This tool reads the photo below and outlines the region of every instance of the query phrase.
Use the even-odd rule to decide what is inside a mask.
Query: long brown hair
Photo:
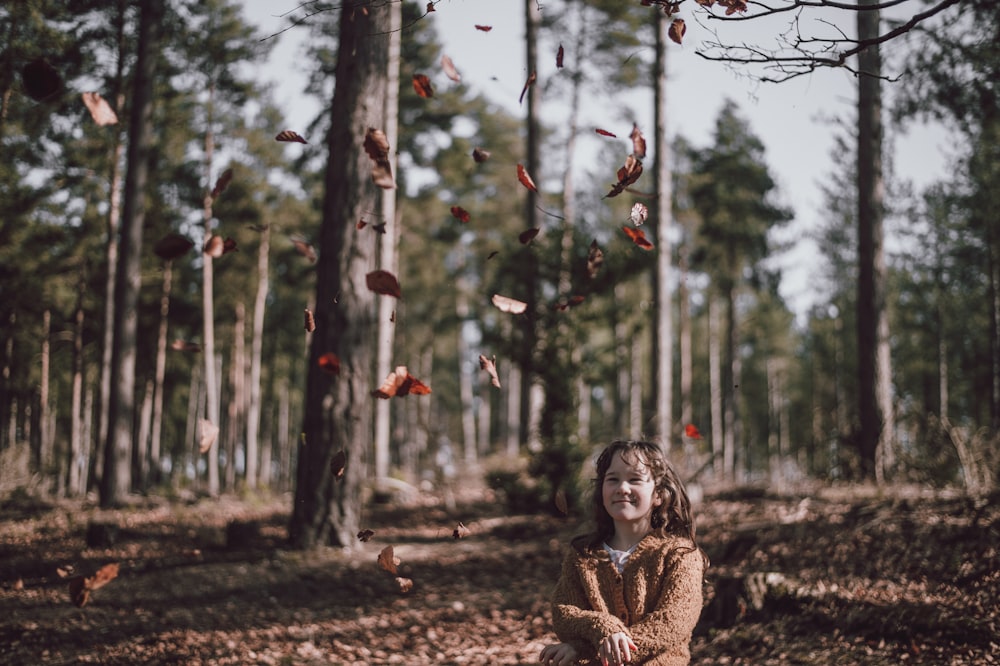
[[[586,542],[589,547],[594,548],[609,540],[614,535],[614,523],[604,506],[602,488],[607,471],[616,455],[620,455],[629,464],[639,463],[647,467],[654,482],[654,495],[661,499],[660,505],[652,507],[651,520],[652,531],[662,536],[670,534],[686,537],[697,547],[695,539],[696,528],[693,519],[690,500],[679,476],[667,459],[660,445],[654,442],[639,440],[614,440],[600,453],[596,460],[597,477],[593,479],[593,492],[592,503],[596,530]]]

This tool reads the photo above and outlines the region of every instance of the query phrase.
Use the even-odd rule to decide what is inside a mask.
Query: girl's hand
[[[577,660],[577,651],[570,643],[560,643],[546,646],[542,651],[540,655],[540,663],[546,666],[570,666]]]
[[[624,632],[618,632],[604,638],[599,645],[598,654],[605,666],[619,666],[631,661],[632,656],[632,652],[638,649],[628,634]]]

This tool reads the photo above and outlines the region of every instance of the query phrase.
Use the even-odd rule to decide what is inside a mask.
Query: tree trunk
[[[246,458],[246,487],[251,490],[257,487],[258,483],[265,486],[270,482],[269,467],[270,446],[267,447],[268,455],[266,459],[260,454],[259,438],[261,419],[261,371],[266,301],[269,288],[269,260],[270,226],[265,226],[261,233],[257,267],[258,273],[257,289],[253,313],[249,387],[249,401],[247,413]],[[262,464],[258,470],[258,458]],[[267,474],[267,480],[261,477]]]
[[[215,363],[213,257],[203,250],[203,288],[202,295],[204,374],[207,410],[207,418],[215,427],[220,427],[220,401]],[[211,193],[213,188],[212,167],[214,150],[213,115],[213,103],[215,88],[213,84],[209,87],[206,114],[206,131],[204,140],[206,188],[203,203],[203,238],[201,246],[204,249],[212,235],[212,217],[213,199]],[[218,446],[223,437],[221,432],[206,453],[208,468],[208,494],[215,498],[219,493]]]
[[[54,463],[49,424],[50,363],[51,312],[47,308],[43,313],[43,326],[41,338],[39,400],[39,429],[36,471],[41,474],[43,479],[50,474]]]
[[[153,138],[152,125],[152,94],[157,36],[163,8],[157,3],[144,3],[141,8],[138,42],[138,56],[135,71],[129,129],[128,170],[125,182],[121,236],[115,286],[114,309],[115,313],[111,378],[112,393],[109,408],[109,430],[104,453],[104,471],[101,484],[100,505],[107,508],[121,504],[129,488],[130,448],[133,434],[137,315],[136,308],[141,281],[141,257],[145,202],[144,197]]]
[[[376,333],[374,293],[365,287],[365,276],[378,261],[371,235],[355,233],[354,222],[379,207],[381,196],[371,179],[372,163],[363,146],[368,128],[380,128],[385,120],[385,88],[388,54],[389,8],[383,4],[362,11],[346,6],[341,9],[335,90],[330,112],[331,116],[317,275],[315,330],[311,340],[302,438],[298,447],[295,501],[289,527],[290,542],[299,549],[328,544],[346,547],[354,542],[359,526],[367,454],[373,434],[372,388],[375,356],[371,341]],[[319,357],[331,351],[340,359],[340,371],[335,377],[319,368]],[[329,464],[340,449],[347,455],[342,478],[334,479]]]
[[[891,364],[888,339],[889,327],[886,306],[886,271],[883,244],[883,204],[884,192],[882,172],[881,72],[879,48],[876,44],[859,53],[858,142],[858,223],[859,267],[857,311],[860,433],[858,445],[863,477],[882,482],[887,455],[891,452],[892,423],[891,386]],[[878,35],[880,14],[876,9],[865,9],[864,5],[874,5],[876,0],[862,0],[862,10],[857,13],[858,39],[865,40]]]
[[[687,243],[683,243],[679,249],[678,270],[679,275],[678,288],[678,337],[680,372],[680,399],[681,415],[680,424],[685,425],[694,421],[692,397],[693,375],[693,363],[690,296],[687,283]]]
[[[656,163],[654,174],[656,241],[656,269],[653,287],[656,317],[653,351],[656,360],[655,395],[656,412],[655,417],[656,433],[666,453],[670,452],[674,429],[673,410],[673,332],[671,286],[671,253],[670,232],[672,217],[672,187],[670,166],[668,161],[666,56],[668,49],[667,29],[670,22],[664,12],[657,12],[656,31],[656,52],[654,66],[654,152]]]
[[[739,336],[737,322],[735,287],[729,287],[724,294],[725,310],[724,356],[726,360],[722,377],[723,404],[726,474],[730,481],[737,481],[736,466],[736,449],[742,442],[739,404],[738,400],[741,375],[741,358],[739,352]]]
[[[86,459],[83,453],[83,414],[82,410],[83,398],[83,343],[85,315],[83,301],[85,293],[86,280],[83,274],[78,279],[77,299],[74,318],[71,409],[70,422],[70,447],[68,459],[68,495],[72,497],[82,496],[86,489],[80,484],[86,477],[85,468],[82,464]]]
[[[715,476],[718,481],[726,480],[733,465],[733,458],[731,448],[726,448],[725,427],[724,423],[721,351],[720,328],[717,300],[710,294],[708,300],[708,342],[711,424],[711,439]]]
[[[172,261],[168,260],[164,263],[160,307],[160,319],[158,332],[154,382],[154,397],[150,438],[150,475],[148,482],[154,484],[159,483],[162,475],[161,456],[161,443],[164,397],[164,389],[170,297],[172,286]]]
[[[398,147],[398,104],[402,13],[402,3],[389,3],[388,63],[385,82],[386,87],[383,130],[390,147]],[[396,298],[382,295],[378,298],[376,378],[385,378],[392,369],[395,323],[393,315],[396,304]],[[399,226],[396,217],[396,189],[384,189],[381,193],[382,216],[386,226],[385,233],[380,236],[379,267],[395,275],[398,271],[398,252]],[[391,405],[390,401],[378,400],[375,407],[376,414],[374,444],[375,478],[379,480],[389,476],[390,463]],[[396,151],[390,151],[389,160],[393,173],[397,171]]]
[[[149,447],[155,386],[153,379],[147,379],[140,411],[138,432],[133,448],[133,487],[140,492],[145,493],[148,487],[149,467]]]
[[[236,489],[236,465],[240,431],[239,424],[243,423],[243,407],[245,403],[244,389],[245,367],[244,351],[245,343],[245,307],[242,301],[237,301],[235,308],[235,314],[233,336],[233,345],[230,361],[231,369],[230,373],[231,393],[228,401],[226,451],[225,487],[230,493]]]
[[[465,336],[465,323],[469,320],[470,310],[468,302],[467,280],[460,274],[456,281],[455,295],[456,299],[456,316],[459,323],[457,339],[459,383],[459,393],[461,409],[461,420],[463,439],[464,464],[470,469],[474,468],[478,461],[478,450],[476,436],[476,428],[473,381],[474,373],[479,369],[477,364],[474,371],[470,361],[473,357]]]

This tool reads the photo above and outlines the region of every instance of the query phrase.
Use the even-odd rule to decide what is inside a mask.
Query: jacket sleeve
[[[604,637],[616,632],[630,632],[624,623],[617,617],[610,613],[593,610],[589,600],[578,570],[575,564],[579,557],[571,547],[563,560],[561,573],[552,596],[553,627],[554,631],[561,641],[572,644],[577,651],[580,659],[591,659],[596,656],[598,644]]]
[[[664,578],[660,593],[653,610],[634,623],[630,628],[633,639],[638,647],[637,661],[641,663],[660,664],[688,664],[692,634],[702,611],[703,601],[702,589],[704,570],[704,561],[700,550],[676,549],[666,554],[663,574]]]

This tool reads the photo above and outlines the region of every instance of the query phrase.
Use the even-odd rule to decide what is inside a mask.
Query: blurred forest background
[[[592,451],[615,437],[657,438],[692,482],[786,487],[808,480],[914,483],[987,494],[1000,471],[1000,155],[1000,8],[994,2],[906,2],[904,20],[880,22],[877,10],[848,12],[848,20],[875,27],[842,63],[859,74],[858,116],[840,119],[840,142],[829,163],[824,223],[814,231],[825,288],[805,320],[799,323],[779,296],[773,232],[795,215],[780,205],[761,142],[735,102],[720,111],[712,144],[695,145],[671,132],[668,119],[609,140],[597,164],[573,170],[581,106],[627,89],[663,86],[661,55],[676,47],[677,17],[739,9],[740,3],[581,1],[524,4],[528,60],[560,57],[558,78],[525,82],[522,119],[473,94],[442,62],[441,42],[425,16],[437,3],[313,5],[300,30],[310,30],[309,90],[327,109],[308,127],[287,127],[268,88],[249,77],[267,42],[231,0],[162,3],[25,0],[0,7],[0,343],[0,490],[121,503],[131,494],[200,495],[295,492],[292,540],[302,546],[353,539],[362,496],[485,478],[515,509],[574,509]],[[894,180],[880,153],[883,132],[932,116],[960,136],[949,178],[917,192]],[[383,399],[374,393],[397,366],[432,391]],[[379,167],[367,128],[383,131],[394,189],[379,187],[370,177]],[[539,107],[556,97],[570,112],[558,127],[540,123]],[[792,77],[829,54],[801,52],[798,63],[770,62]],[[97,92],[118,122],[89,111],[80,95]],[[883,86],[904,86],[890,109],[880,106]],[[399,282],[396,291],[365,280],[377,270]],[[898,236],[900,251],[884,251],[885,234]],[[892,56],[892,71],[881,71],[878,51]],[[344,44],[367,56],[348,64]],[[288,129],[307,142],[275,138]]]

